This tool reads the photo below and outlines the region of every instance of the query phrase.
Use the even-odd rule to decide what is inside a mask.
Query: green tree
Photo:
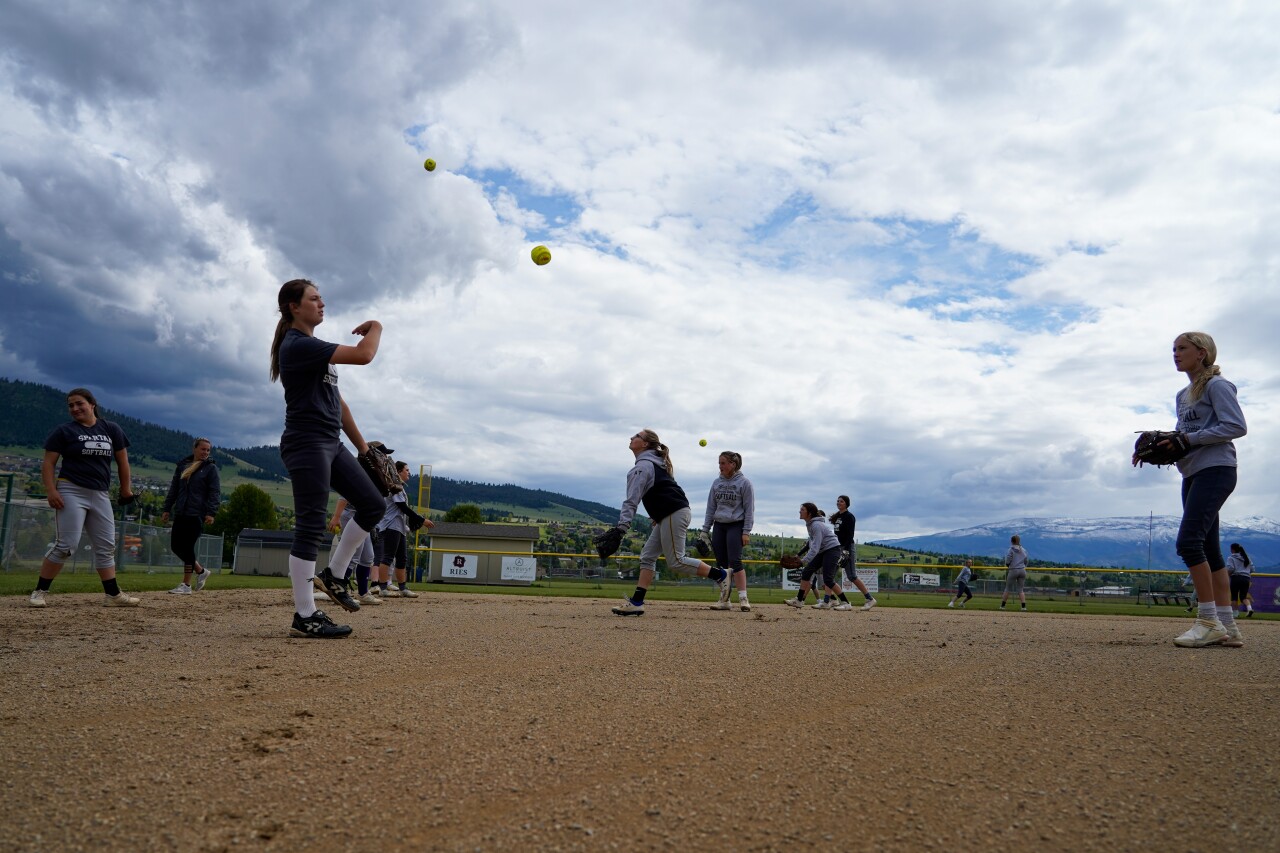
[[[466,503],[462,503],[454,506],[446,512],[443,520],[447,522],[470,523],[483,523],[484,519],[483,513],[480,507],[474,504]]]
[[[223,560],[228,563],[232,560],[236,541],[240,532],[245,529],[279,530],[279,523],[275,507],[270,495],[255,485],[246,483],[238,486],[220,508],[210,529],[211,534],[223,536]]]

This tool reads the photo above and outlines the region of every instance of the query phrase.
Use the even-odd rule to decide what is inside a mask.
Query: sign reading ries
[[[478,556],[471,554],[456,554],[446,553],[442,555],[441,574],[442,579],[456,578],[461,579],[477,579]]]

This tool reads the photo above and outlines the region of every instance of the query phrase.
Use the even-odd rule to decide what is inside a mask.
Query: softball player
[[[1247,428],[1234,385],[1222,376],[1220,367],[1216,365],[1217,348],[1212,338],[1204,332],[1188,332],[1178,336],[1172,345],[1176,370],[1185,373],[1190,383],[1176,393],[1177,430],[1183,433],[1192,449],[1176,463],[1183,478],[1181,493],[1184,512],[1176,541],[1176,550],[1188,568],[1198,597],[1197,619],[1188,631],[1174,639],[1176,646],[1199,647],[1216,644],[1238,647],[1244,642],[1232,612],[1229,578],[1220,547],[1219,512],[1237,484],[1237,459],[1233,439],[1245,436]]]
[[[856,574],[856,547],[854,542],[856,523],[856,517],[849,511],[850,499],[846,494],[837,497],[837,512],[832,515],[829,520],[840,544],[842,550],[840,562],[847,580],[851,583],[862,593],[869,604],[863,608],[868,609],[875,606],[876,601],[871,595],[866,585]]]
[[[807,502],[800,506],[799,515],[808,528],[809,540],[803,553],[811,555],[802,572],[802,581],[796,597],[786,599],[785,604],[801,609],[812,584],[812,579],[819,570],[822,574],[823,586],[829,598],[814,605],[815,609],[832,609],[849,612],[853,608],[838,582],[837,574],[841,548],[833,528],[815,504]],[[868,596],[862,610],[868,610],[875,606],[875,601]],[[833,605],[829,599],[834,595],[841,603]]]
[[[742,456],[734,451],[724,451],[718,457],[719,475],[709,490],[701,537],[710,537],[718,568],[730,571],[738,591],[740,611],[751,611],[746,588],[746,574],[742,561],[742,550],[748,543],[754,520],[754,493],[752,483],[741,473]],[[710,607],[719,610],[731,610],[728,600],[721,600]]]
[[[387,498],[385,513],[376,526],[377,538],[377,584],[380,588],[380,595],[389,598],[418,598],[418,594],[407,587],[407,540],[409,533],[407,518],[408,503],[406,494],[403,490]],[[410,477],[408,465],[400,460],[395,463],[400,482],[407,482]],[[390,587],[392,565],[395,567],[396,587]],[[431,522],[426,521],[423,526],[434,526]],[[387,450],[388,455],[394,451]]]
[[[348,593],[348,565],[384,511],[384,499],[355,458],[342,445],[339,433],[344,433],[361,453],[368,447],[338,389],[337,364],[368,365],[376,356],[382,331],[381,323],[370,319],[351,331],[362,338],[356,346],[337,345],[314,338],[314,329],[324,320],[324,302],[313,284],[303,278],[284,283],[278,294],[279,319],[271,348],[271,378],[282,382],[286,405],[285,428],[281,438],[281,456],[291,478],[295,507],[295,531],[289,562],[295,609],[292,632],[303,637],[334,638],[350,635],[350,626],[336,624],[315,606],[314,589],[319,588],[347,611],[358,611],[360,604]],[[356,508],[331,556],[329,566],[316,575],[316,560],[325,529],[330,486]]]
[[[611,610],[618,615],[642,615],[646,593],[652,583],[659,555],[664,555],[670,570],[692,572],[699,577],[709,577],[719,588],[719,603],[727,603],[730,590],[729,573],[718,567],[713,567],[685,555],[685,540],[691,517],[690,505],[684,492],[674,479],[669,450],[652,430],[644,429],[630,439],[629,446],[635,457],[635,463],[627,476],[627,492],[616,527],[624,531],[629,527],[639,504],[643,505],[653,523],[651,532],[641,552],[637,586],[633,594]]]
[[[172,511],[171,549],[176,556],[183,561],[184,571],[182,583],[169,592],[173,594],[189,595],[204,588],[210,573],[196,561],[195,548],[205,524],[212,524],[221,502],[220,478],[216,462],[210,458],[211,442],[203,437],[194,441],[192,453],[177,464],[163,507],[162,522],[167,522]],[[196,581],[192,587],[193,572]]]
[[[1247,618],[1253,616],[1252,597],[1250,593],[1251,579],[1253,564],[1243,546],[1238,543],[1231,543],[1230,548],[1230,555],[1227,559],[1231,596],[1238,609],[1239,613]]]
[[[116,465],[120,481],[119,498],[121,504],[132,503],[131,473],[127,451],[130,443],[119,425],[100,419],[96,398],[87,389],[77,388],[67,393],[68,408],[72,421],[58,426],[46,438],[41,472],[49,506],[55,509],[55,539],[43,559],[36,589],[30,594],[28,605],[34,607],[46,607],[46,592],[78,544],[82,533],[88,533],[92,543],[93,563],[104,588],[103,606],[137,607],[140,600],[121,591],[116,580],[115,551],[115,520],[109,494],[112,459]],[[61,458],[56,480],[54,473]]]
[[[348,567],[349,573],[354,570],[357,581],[358,600],[363,605],[382,605],[381,599],[370,591],[370,576],[375,557],[374,541],[377,533],[367,536]],[[341,497],[337,503],[328,529],[336,534],[340,533],[355,515],[355,507]]]
[[[1007,568],[1005,587],[1001,601],[1000,608],[1005,609],[1010,593],[1016,589],[1021,603],[1021,611],[1026,612],[1025,581],[1027,576],[1026,569],[1029,557],[1027,551],[1020,545],[1020,535],[1011,535],[1011,544],[1004,561]]]
[[[971,560],[966,559],[957,578],[957,589],[947,606],[949,609],[955,607],[957,600],[964,595],[964,600],[959,602],[959,607],[964,608],[968,601],[974,597],[967,583],[972,579],[973,573]]]

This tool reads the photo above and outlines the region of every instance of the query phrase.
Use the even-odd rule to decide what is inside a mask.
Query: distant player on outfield
[[[832,609],[840,611],[851,611],[853,607],[839,584],[837,576],[841,547],[833,529],[815,503],[807,502],[800,506],[799,518],[807,524],[809,540],[804,551],[810,557],[802,571],[800,588],[796,597],[786,599],[785,604],[801,609],[812,585],[812,580],[819,570],[822,574],[823,586],[829,597],[814,605],[815,609]],[[868,595],[862,610],[868,610],[875,606],[875,599]],[[839,604],[832,603],[831,596],[838,598]]]
[[[949,602],[947,607],[951,608],[955,606],[958,599],[963,596],[964,600],[959,602],[959,607],[964,608],[968,601],[974,597],[968,585],[973,575],[972,564],[972,560],[966,559],[957,578],[957,590]]]
[[[1004,562],[1007,568],[1005,587],[1000,606],[1001,609],[1005,609],[1007,601],[1012,591],[1016,590],[1021,604],[1021,611],[1026,612],[1025,582],[1027,575],[1028,554],[1020,542],[1020,535],[1011,535],[1011,545],[1005,557]]]
[[[110,498],[111,462],[115,462],[119,477],[119,502],[124,505],[132,502],[131,472],[127,451],[130,444],[122,429],[115,423],[100,419],[97,401],[87,389],[75,388],[66,395],[71,422],[58,425],[46,438],[41,471],[48,504],[55,510],[55,539],[42,561],[37,587],[30,595],[28,603],[31,607],[45,607],[47,591],[78,544],[83,532],[88,532],[92,545],[92,562],[104,588],[103,606],[136,607],[141,601],[121,591],[116,580],[116,525]],[[60,458],[62,465],[54,477]]]
[[[669,450],[652,430],[644,429],[630,439],[629,446],[635,457],[635,463],[628,474],[626,497],[615,529],[622,531],[628,529],[639,505],[643,505],[652,522],[651,532],[641,551],[637,586],[633,594],[611,610],[618,615],[639,615],[643,613],[645,596],[653,581],[658,556],[665,556],[669,569],[709,578],[718,586],[720,603],[727,602],[731,588],[728,572],[687,556],[685,552],[686,537],[691,517],[690,505],[684,492],[675,480]]]
[[[748,600],[746,574],[742,561],[743,548],[747,545],[754,521],[754,493],[752,483],[741,473],[742,456],[734,451],[724,451],[718,457],[719,475],[709,490],[702,532],[703,537],[709,537],[719,568],[730,572],[738,591],[739,606],[742,611],[751,611],[751,606]],[[731,610],[729,602],[723,599],[711,607],[720,610]]]
[[[196,559],[195,548],[206,524],[212,524],[221,502],[220,478],[216,462],[211,457],[211,441],[198,437],[193,444],[192,454],[177,463],[170,487],[165,499],[161,518],[162,522],[168,521],[172,512],[171,550],[184,564],[183,582],[169,592],[174,594],[187,595],[203,590],[210,574]]]
[[[1230,555],[1227,560],[1232,601],[1240,615],[1247,617],[1252,617],[1254,613],[1250,591],[1253,566],[1252,562],[1243,546],[1238,543],[1231,543],[1230,548]]]
[[[313,331],[324,319],[324,302],[313,284],[303,278],[284,283],[278,294],[279,319],[271,347],[271,379],[280,379],[285,395],[285,426],[279,449],[291,480],[295,507],[295,532],[288,562],[295,609],[291,632],[311,638],[338,638],[351,634],[350,626],[336,624],[314,605],[317,585],[335,602],[351,612],[361,605],[348,593],[348,565],[386,508],[383,497],[357,460],[342,446],[340,434],[345,433],[360,453],[368,447],[338,389],[336,364],[367,365],[376,357],[382,330],[380,322],[368,320],[351,331],[362,339],[354,347],[317,340]],[[330,565],[317,575],[316,561],[327,518],[327,505],[331,486],[357,508],[330,557]]]

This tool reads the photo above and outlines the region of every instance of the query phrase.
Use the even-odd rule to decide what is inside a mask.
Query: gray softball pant
[[[688,557],[685,551],[686,536],[691,517],[690,507],[685,507],[653,523],[651,532],[642,549],[640,557],[640,569],[655,569],[659,555],[665,556],[669,567],[675,572],[696,573],[702,561]]]
[[[46,559],[61,565],[72,555],[83,533],[89,534],[93,550],[92,565],[97,571],[115,567],[115,521],[108,491],[88,489],[60,479],[55,486],[64,501],[63,509],[55,511],[55,540],[45,554]]]

